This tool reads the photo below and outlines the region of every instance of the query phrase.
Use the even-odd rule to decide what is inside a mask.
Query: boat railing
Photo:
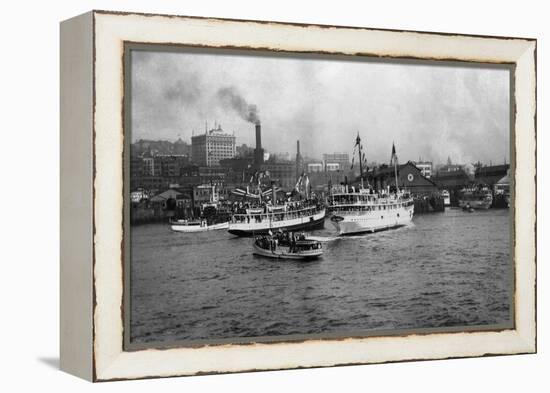
[[[395,198],[390,197],[386,197],[376,198],[364,200],[358,199],[360,200],[343,200],[333,199],[330,206],[370,206],[387,205],[400,203],[404,203],[409,201],[413,198],[405,198],[400,196]]]
[[[265,220],[280,221],[308,216],[315,214],[321,211],[323,207],[314,205],[295,210],[265,212],[261,213],[251,213],[253,214],[242,213],[232,214],[232,223],[242,222],[251,223],[258,222],[262,222]]]

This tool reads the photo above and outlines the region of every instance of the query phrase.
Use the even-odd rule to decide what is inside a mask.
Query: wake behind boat
[[[318,240],[308,239],[302,234],[297,236],[291,233],[279,233],[275,236],[269,235],[257,236],[253,244],[253,254],[270,258],[281,259],[304,260],[311,260],[319,258],[323,253],[322,244]]]

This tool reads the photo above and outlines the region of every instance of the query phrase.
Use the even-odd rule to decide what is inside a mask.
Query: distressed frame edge
[[[123,186],[124,190],[123,271],[125,281],[123,299],[123,351],[128,352],[143,350],[162,350],[182,348],[196,348],[208,346],[262,344],[296,344],[308,341],[319,341],[349,339],[359,339],[383,337],[403,337],[416,335],[488,332],[498,332],[515,329],[514,284],[510,295],[511,319],[509,323],[489,325],[459,326],[440,328],[399,329],[383,330],[358,330],[345,333],[309,334],[236,338],[213,340],[185,340],[162,343],[137,344],[131,343],[128,334],[130,327],[130,301],[129,276],[130,256],[129,225],[130,215],[128,203],[130,195],[126,186],[129,181],[129,156],[130,142],[128,138],[131,127],[131,120],[127,110],[130,104],[131,64],[130,58],[132,51],[150,51],[170,53],[183,53],[187,50],[198,50],[221,54],[228,53],[250,56],[282,56],[326,59],[330,58],[345,61],[353,60],[387,64],[436,65],[498,69],[508,70],[510,77],[510,131],[514,130],[514,110],[515,92],[514,87],[515,63],[479,63],[444,60],[407,59],[338,54],[301,53],[280,50],[275,53],[261,49],[249,49],[205,46],[180,44],[150,43],[123,41],[123,81],[124,87],[122,129],[124,136]],[[513,215],[510,214],[511,227],[510,238],[510,255],[513,255]],[[510,144],[511,169],[514,169],[513,152]],[[515,283],[515,268],[509,273]],[[510,266],[514,268],[514,260],[510,259]]]
[[[105,380],[128,379],[168,376],[189,375],[195,375],[204,373],[200,371],[187,374],[183,372],[181,373],[174,373],[163,375],[125,376],[109,375],[108,369],[112,366],[115,370],[120,366],[119,362],[125,362],[124,356],[116,356],[109,365],[109,367],[100,369],[99,378],[96,374],[93,379],[99,381]],[[520,326],[515,331],[516,344],[519,344],[521,348],[516,348],[516,352],[509,353],[531,353],[536,352],[536,314],[535,309],[534,322],[534,331],[526,331]],[[530,58],[534,61],[534,89],[536,89],[536,40],[526,39],[526,45],[525,52],[534,53]],[[354,363],[345,363],[348,364],[357,364],[380,363],[397,361],[422,360],[449,358],[449,356],[443,356],[439,357],[430,357],[423,359],[412,359],[402,358],[399,360],[395,360]],[[529,92],[527,96],[533,98],[534,108],[534,117],[533,128],[527,131],[533,133],[535,144],[535,155],[536,153],[536,96],[532,97],[532,92]],[[506,354],[504,350],[503,352],[476,354],[470,354],[456,357],[484,356]],[[246,370],[214,371],[205,373],[237,372],[250,371],[254,371],[254,369],[248,369]],[[327,365],[310,365],[305,367],[317,367],[334,366],[339,364],[331,364]],[[532,233],[536,236],[536,213],[533,218],[535,225]],[[299,368],[302,366],[291,366],[289,367],[281,367],[273,369]],[[535,283],[536,285],[536,266],[535,264],[534,274]],[[471,37],[466,35],[460,35],[450,34],[454,36]],[[531,300],[536,301],[536,292]],[[280,24],[284,25],[284,23],[276,22],[272,22],[277,25]],[[394,34],[399,34],[399,31],[390,31]],[[428,35],[438,34],[436,33],[424,33]],[[536,265],[536,249],[534,255]],[[497,37],[497,39],[507,39],[502,37]],[[517,117],[515,125],[517,127],[518,122]],[[536,175],[536,161],[534,169]],[[536,193],[535,195],[535,209],[536,207]],[[515,102],[518,107],[521,103]],[[273,368],[267,368],[263,370],[269,370]],[[519,308],[516,303],[516,310]],[[113,15],[113,13],[108,13],[108,15]],[[536,187],[536,177],[534,187]],[[268,344],[272,346],[278,344]],[[98,14],[104,14],[102,11]],[[194,17],[185,17],[187,19]],[[203,18],[207,20],[212,18]],[[246,21],[250,23],[255,21]],[[531,48],[529,44],[533,44]],[[94,335],[94,343],[96,337]],[[529,48],[533,49],[530,52]]]

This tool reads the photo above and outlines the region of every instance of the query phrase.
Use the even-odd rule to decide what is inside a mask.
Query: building
[[[205,134],[197,135],[192,137],[192,160],[196,165],[209,167],[218,166],[221,159],[234,158],[236,154],[236,136],[224,132],[219,124],[217,128],[209,130]]]
[[[472,180],[465,169],[463,165],[453,164],[448,164],[439,168],[436,172],[431,178],[439,187],[441,189],[445,189],[449,191],[460,189],[467,185]]]
[[[325,162],[325,170],[328,172],[335,172],[340,171],[340,163]]]
[[[307,164],[307,172],[310,173],[321,172],[324,170],[324,166],[322,162],[312,162]]]
[[[428,178],[428,179],[432,177],[433,163],[430,161],[419,161],[414,163],[414,164],[421,172],[424,177]]]
[[[271,153],[271,158],[277,161],[291,161],[291,154],[288,152],[280,152],[278,153]]]
[[[181,175],[181,169],[189,165],[189,161],[188,156],[184,155],[164,155],[160,156],[155,156],[155,163],[159,168],[160,175],[166,177],[175,177]]]
[[[179,178],[180,186],[195,186],[201,184],[206,184],[215,185],[220,187],[224,187],[227,173],[227,168],[219,167],[206,167],[202,166],[192,165],[181,169],[181,175]]]
[[[335,168],[336,166],[332,164],[338,164],[337,169],[330,169],[332,170],[336,170],[349,171],[351,166],[350,164],[349,153],[324,153],[323,156],[323,160],[325,164],[326,170],[329,171],[328,167]]]
[[[265,172],[269,172],[270,179],[275,181],[281,187],[288,190],[294,188],[297,178],[295,174],[295,164],[292,162],[267,162],[262,165],[261,170]]]
[[[500,180],[508,174],[509,168],[509,164],[503,164],[505,165],[487,166],[478,166],[475,171],[475,181],[486,184],[492,186],[496,184]]]
[[[160,172],[160,168],[157,164],[156,166],[155,158],[153,157],[147,156],[149,157],[144,157],[142,158],[143,162],[142,172],[144,176],[158,176]]]
[[[185,156],[189,156],[191,153],[191,146],[180,138],[178,138],[173,144],[173,155]]]
[[[437,186],[432,180],[425,177],[422,172],[414,163],[409,161],[405,164],[399,165],[397,167],[397,182],[399,187],[409,190],[411,193],[419,195],[429,195],[438,192]],[[391,189],[395,188],[395,170],[394,166],[384,166],[379,168],[375,168],[369,172],[367,176],[369,183],[379,190],[385,189],[389,186]]]
[[[509,194],[510,192],[510,179],[509,174],[507,174],[496,182],[493,186],[493,190],[495,195],[502,194]]]
[[[193,198],[194,208],[198,208],[202,210],[204,206],[211,203],[215,203],[219,202],[220,198],[218,189],[214,186],[207,184],[203,184],[193,187]]]
[[[253,157],[254,155],[254,148],[249,146],[245,144],[243,144],[239,146],[236,146],[236,156],[240,158]]]

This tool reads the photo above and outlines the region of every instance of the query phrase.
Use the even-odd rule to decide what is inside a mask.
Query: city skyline
[[[429,157],[418,156],[417,158],[411,157],[410,158],[406,157],[399,162],[404,163],[408,162],[419,163],[423,163],[427,162],[431,163],[435,166],[448,164],[449,159],[453,165],[472,165],[480,163],[486,166],[493,165],[508,164],[510,163],[507,158],[504,162],[490,160],[486,162],[479,161],[462,163],[455,160],[449,155],[445,159],[439,162],[433,160]],[[288,161],[294,161],[295,152],[287,151],[271,151],[266,149],[266,153],[271,157],[275,157],[277,160]],[[328,152],[320,152],[315,156],[304,155],[304,159],[321,162],[326,160],[322,157],[328,154],[348,154],[351,164],[352,152],[337,151]],[[177,139],[173,140],[163,139],[142,139],[131,142],[133,145],[142,142],[163,142],[176,143],[179,139],[188,146],[189,150],[191,150],[192,146],[191,140],[187,141],[184,140],[178,135]],[[253,155],[254,150],[254,146],[239,142],[237,138],[236,144],[237,150],[240,148],[245,147],[251,150],[250,154]],[[387,164],[385,161],[377,161],[369,159],[367,164],[370,165],[374,164],[378,165]],[[160,153],[161,156],[170,155],[176,156],[181,154]],[[238,151],[235,156],[236,158],[242,156]]]
[[[357,60],[337,60],[233,54],[213,54],[202,51],[174,52],[132,51],[132,141],[147,139],[183,140],[189,143],[193,134],[204,133],[206,119],[210,129],[217,122],[227,132],[237,137],[237,144],[254,145],[254,120],[261,119],[265,150],[274,153],[293,152],[296,140],[301,139],[303,156],[320,158],[323,153],[343,152],[351,155],[356,134],[360,131],[369,161],[387,162],[394,141],[398,155],[402,162],[423,157],[436,163],[444,163],[450,155],[452,161],[466,164],[478,161],[500,163],[509,160],[509,70],[500,68],[482,68],[417,64],[403,64]],[[479,139],[490,143],[478,143]]]

